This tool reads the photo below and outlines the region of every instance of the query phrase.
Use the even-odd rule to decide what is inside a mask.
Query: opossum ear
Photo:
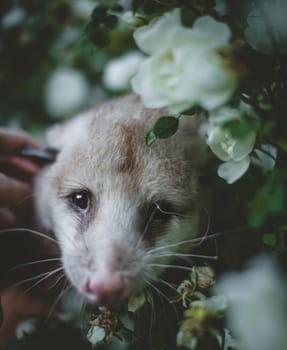
[[[48,130],[45,135],[46,144],[49,149],[55,149],[60,152],[66,145],[71,143],[71,141],[76,140],[80,137],[86,133],[86,124],[92,115],[88,112],[78,115],[62,123],[56,124],[50,128]]]

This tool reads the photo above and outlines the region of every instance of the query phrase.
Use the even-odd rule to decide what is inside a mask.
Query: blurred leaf
[[[249,205],[249,224],[253,227],[259,227],[263,225],[269,218],[271,214],[275,214],[279,213],[284,210],[285,198],[285,188],[281,182],[279,177],[274,170],[267,178],[264,186],[257,192],[255,196],[252,200]]]
[[[91,42],[96,46],[101,48],[106,46],[109,44],[110,40],[108,30],[102,26],[95,27],[93,23],[89,23],[87,26],[85,31],[86,35]]]
[[[268,233],[263,235],[262,239],[263,243],[270,247],[273,253],[277,255],[279,255],[286,252],[287,250],[287,231],[286,227],[280,227],[276,233]]]
[[[108,11],[108,9],[104,6],[98,6],[96,7],[95,7],[91,15],[92,22],[96,24],[101,23],[99,22],[104,22],[105,19],[107,15]]]
[[[117,26],[118,20],[117,16],[113,15],[108,15],[110,16],[107,16],[104,22],[106,26],[110,29],[114,29]]]
[[[262,238],[263,243],[264,243],[269,246],[273,247],[275,246],[277,242],[276,235],[274,234],[265,234]]]

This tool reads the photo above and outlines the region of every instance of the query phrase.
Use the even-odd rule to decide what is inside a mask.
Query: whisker
[[[52,271],[50,271],[42,278],[38,281],[34,283],[31,287],[28,288],[22,293],[25,294],[27,293],[34,288],[42,282],[50,277],[54,274],[64,269],[63,268],[61,265],[61,267],[56,269]]]
[[[155,207],[151,214],[146,223],[143,231],[140,236],[142,238],[144,237],[154,217],[158,208],[156,207]],[[155,204],[157,204],[156,202]]]
[[[194,268],[180,265],[164,264],[151,263],[147,265],[150,265],[148,266],[159,267],[168,268],[179,269],[183,270],[192,271],[193,269]]]
[[[245,229],[245,230],[249,228],[245,227],[239,227],[241,228],[236,228],[219,232],[214,234],[206,235],[199,237],[170,244],[169,244],[159,247],[154,248],[149,251],[151,253],[168,248],[175,247],[183,244],[187,244],[189,243],[193,245],[195,245],[193,244],[199,242],[203,243],[203,241],[216,238],[229,234],[234,233],[240,232]]]
[[[27,282],[29,282],[42,277],[49,274],[51,272],[49,271],[47,272],[45,272],[40,274],[36,276],[30,277],[23,280],[15,283],[10,286],[9,287],[9,288],[13,288],[26,283]]]
[[[170,303],[170,299],[159,289],[152,283],[149,281],[145,279],[145,282],[153,288],[159,295],[160,297],[160,295],[166,300],[168,305],[171,306],[174,312],[177,319],[178,319],[178,315],[179,316],[177,311],[174,305]]]
[[[177,291],[177,289],[174,284],[170,283],[163,279],[158,276],[153,276],[153,275],[146,272],[146,276],[150,279],[156,282],[160,282],[160,283],[164,284],[174,291]]]
[[[51,289],[55,287],[62,278],[65,278],[65,274],[63,274],[65,273],[61,274],[59,278],[55,281],[55,283],[48,287],[50,288],[47,289]]]
[[[161,278],[156,279],[161,283],[164,284],[174,291],[177,292],[177,288],[169,282],[168,282]]]
[[[12,228],[10,229],[4,229],[0,230],[0,234],[4,234],[8,232],[19,232],[23,231],[29,233],[35,234],[35,235],[46,239],[51,241],[55,243],[57,243],[57,241],[51,237],[47,235],[37,231],[31,229],[25,228]]]
[[[23,203],[28,200],[36,196],[35,195],[34,193],[31,194],[24,197],[20,200],[14,205],[14,210],[20,208]]]
[[[48,262],[57,261],[61,261],[61,258],[49,258],[47,259],[46,259],[34,261],[29,262],[18,265],[14,267],[9,270],[8,270],[7,274],[8,273],[12,271],[16,270],[20,268],[32,265],[37,264]]]
[[[218,256],[217,255],[213,256],[203,255],[194,254],[184,253],[168,252],[167,254],[156,255],[152,255],[153,258],[170,257],[170,256],[175,257],[190,257],[203,259],[214,260],[218,260]]]
[[[149,336],[151,340],[152,334],[152,329],[155,324],[156,319],[155,308],[155,304],[153,296],[151,292],[146,287],[146,292],[149,297],[151,308],[151,320],[149,330]],[[148,284],[146,280],[144,280],[147,284]]]
[[[207,236],[210,230],[211,221],[209,213],[207,209],[205,207],[204,210],[206,212],[207,216],[207,227],[206,227],[204,235],[203,234],[202,238],[197,244],[193,244],[193,246],[199,246],[203,243]]]
[[[160,298],[160,299],[162,303],[162,297],[167,300],[168,300],[168,297],[156,287],[155,287],[153,283],[150,283],[152,282],[146,279],[144,280],[146,284],[147,284],[156,291]]]
[[[66,287],[68,283],[68,281],[66,281],[62,290],[58,296],[55,300],[55,301],[52,306],[47,316],[47,321],[49,320],[57,305],[61,299],[72,287],[73,286]]]

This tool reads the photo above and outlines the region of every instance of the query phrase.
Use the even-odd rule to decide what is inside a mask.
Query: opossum
[[[190,248],[188,241],[197,234],[198,220],[197,200],[198,196],[197,173],[198,146],[199,142],[189,117],[182,117],[178,132],[169,139],[157,140],[150,146],[146,146],[146,135],[158,118],[167,112],[159,109],[146,109],[134,94],[106,102],[63,123],[52,128],[48,133],[47,140],[48,146],[58,149],[58,154],[55,162],[44,167],[36,179],[35,192],[38,221],[45,230],[54,233],[60,247],[64,269],[67,277],[79,293],[92,303],[97,305],[118,303],[139,292],[165,270],[165,265],[171,264],[172,259]]]

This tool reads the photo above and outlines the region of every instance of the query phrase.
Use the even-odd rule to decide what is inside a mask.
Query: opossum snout
[[[92,302],[97,305],[104,305],[102,304],[112,305],[120,303],[123,299],[127,298],[130,294],[130,284],[126,278],[121,273],[117,272],[107,272],[96,279],[88,278],[85,285],[84,289],[84,293],[88,298]]]

